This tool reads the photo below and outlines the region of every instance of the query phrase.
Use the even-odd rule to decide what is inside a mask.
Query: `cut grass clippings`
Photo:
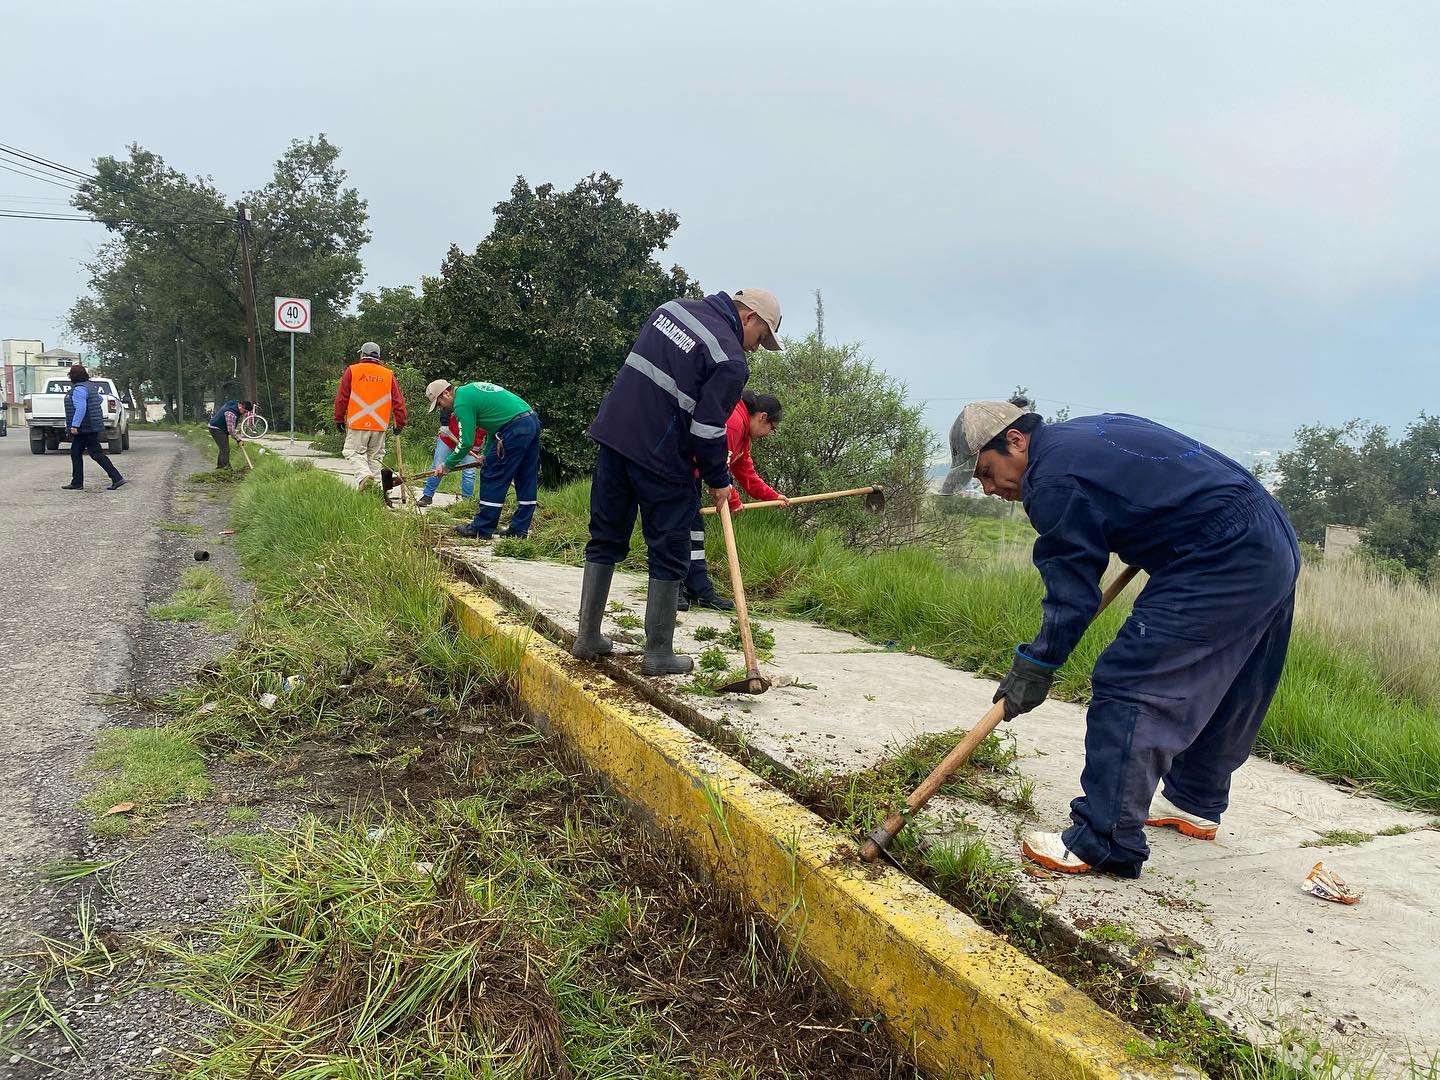
[[[222,632],[233,629],[240,623],[231,609],[231,587],[220,574],[208,568],[192,567],[182,573],[181,586],[167,603],[149,606],[148,612],[152,618],[172,622],[203,622],[213,630]]]
[[[1031,640],[1038,627],[1043,584],[1019,545],[952,565],[922,545],[869,554],[847,548],[832,533],[801,531],[778,513],[739,514],[734,523],[745,569],[747,599],[757,611],[794,616],[996,677],[1007,671],[1016,643]],[[1433,653],[1405,660],[1404,670],[1419,673],[1401,683],[1390,680],[1385,626],[1401,621],[1416,598],[1367,579],[1346,592],[1302,581],[1296,624],[1283,677],[1255,746],[1258,753],[1328,779],[1425,810],[1440,810],[1440,703],[1426,696],[1425,686],[1435,685]],[[582,561],[588,520],[588,482],[546,491],[528,543],[534,556],[575,563]],[[1090,699],[1089,673],[1129,613],[1138,584],[1100,616],[1056,677],[1054,696],[1079,703]],[[1353,596],[1349,605],[1331,604],[1323,623],[1307,615],[1306,602],[1333,595]],[[1378,606],[1386,609],[1388,624],[1372,611],[1355,615],[1364,624],[1348,637],[1338,623],[1344,612]],[[643,569],[644,554],[637,527],[625,568]],[[717,530],[706,531],[711,562],[724,562]],[[1353,601],[1355,588],[1372,588],[1373,606]],[[1303,575],[1326,575],[1330,569],[1307,566]],[[1409,635],[1407,657],[1419,647]]]

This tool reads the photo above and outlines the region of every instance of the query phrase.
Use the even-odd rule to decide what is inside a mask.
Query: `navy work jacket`
[[[1018,651],[1042,663],[1058,666],[1070,655],[1099,606],[1101,580],[1113,551],[1127,564],[1154,574],[1202,545],[1217,528],[1232,523],[1237,514],[1252,514],[1274,501],[1249,472],[1230,458],[1182,433],[1138,416],[1117,413],[1083,417],[1039,427],[1031,435],[1028,463],[1021,484],[1022,503],[1037,534],[1032,558],[1046,585],[1041,631]]]
[[[693,484],[696,470],[711,488],[730,486],[726,424],[750,375],[742,344],[742,329],[735,303],[723,292],[697,300],[677,298],[651,312],[588,431],[589,437],[658,475],[678,483]]]

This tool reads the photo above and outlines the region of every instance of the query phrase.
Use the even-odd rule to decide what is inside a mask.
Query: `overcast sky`
[[[778,293],[792,334],[813,327],[813,290],[824,291],[827,338],[860,341],[879,365],[907,382],[941,432],[964,400],[1028,384],[1046,409],[1127,410],[1160,418],[1230,451],[1282,444],[1297,424],[1362,416],[1397,426],[1440,403],[1440,3],[1423,2],[1021,2],[748,4],[255,2],[245,5],[52,1],[7,7],[0,141],[79,168],[138,141],[184,172],[209,174],[231,196],[261,184],[290,139],[326,132],[371,210],[367,287],[413,283],[436,270],[450,242],[473,248],[516,175],[568,187],[589,171],[610,170],[638,204],[677,211],[682,225],[662,262],[678,261],[710,291],[758,284]],[[98,225],[0,220],[0,335],[55,342],[103,230]],[[65,192],[0,171],[0,208],[43,208]]]

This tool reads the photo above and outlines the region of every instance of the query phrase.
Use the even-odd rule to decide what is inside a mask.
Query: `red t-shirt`
[[[459,426],[457,418],[452,411],[446,425],[440,429],[439,439],[453,452],[459,441]],[[480,456],[486,437],[486,430],[477,427],[477,431],[471,452],[476,458]]]

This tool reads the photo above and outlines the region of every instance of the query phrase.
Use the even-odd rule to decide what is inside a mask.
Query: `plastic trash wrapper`
[[[1339,874],[1325,867],[1324,862],[1317,862],[1307,875],[1301,886],[1303,891],[1323,900],[1349,905],[1354,904],[1361,898],[1361,894],[1353,890]]]

